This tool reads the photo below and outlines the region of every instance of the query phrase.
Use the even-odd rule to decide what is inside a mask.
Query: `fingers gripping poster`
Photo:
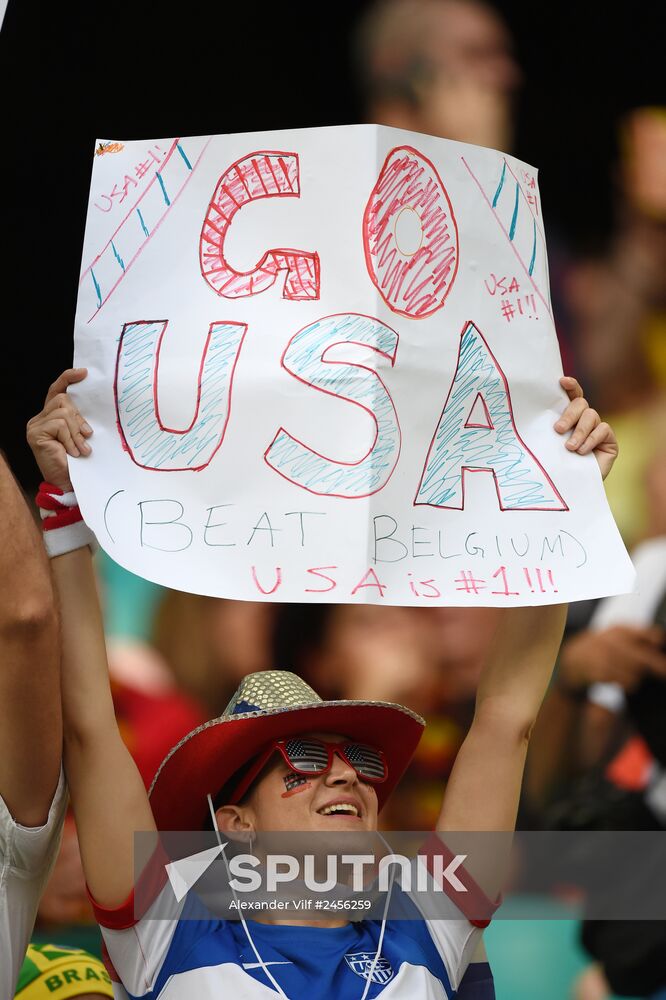
[[[355,126],[96,145],[75,327],[75,364],[89,368],[88,379],[69,390],[94,430],[92,457],[70,463],[83,514],[112,558],[136,574],[176,589],[239,599],[465,606],[556,603],[627,591],[634,574],[607,505],[595,458],[569,454],[553,425],[569,400],[557,383],[562,371],[550,300],[545,237],[535,169],[499,152],[382,127]]]

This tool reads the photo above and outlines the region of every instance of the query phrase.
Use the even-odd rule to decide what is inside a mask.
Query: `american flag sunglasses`
[[[319,776],[331,769],[334,755],[338,754],[356,773],[361,780],[375,784],[383,783],[388,776],[388,766],[383,752],[375,747],[349,741],[329,742],[314,738],[296,738],[286,740],[277,740],[270,744],[255,762],[233,793],[231,804],[239,802],[266,764],[274,752],[278,751],[290,769],[295,773],[306,776]]]

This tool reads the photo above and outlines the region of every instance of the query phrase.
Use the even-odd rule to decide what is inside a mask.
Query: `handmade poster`
[[[89,368],[88,378],[70,391],[94,430],[92,458],[71,462],[74,484],[85,517],[112,558],[132,572],[169,587],[221,597],[281,601],[367,602],[414,605],[506,605],[556,603],[631,590],[634,572],[610,514],[595,459],[569,454],[552,426],[568,401],[557,383],[562,371],[550,300],[545,236],[535,169],[493,150],[383,127],[359,126],[125,142],[102,140],[96,145],[75,327],[75,364]]]

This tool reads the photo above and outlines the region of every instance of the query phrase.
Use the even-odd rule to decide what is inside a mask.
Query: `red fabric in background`
[[[160,764],[171,748],[193,729],[205,722],[208,717],[201,706],[187,696],[177,691],[148,693],[115,681],[112,684],[113,701],[121,734],[139,770],[145,785],[149,787]]]

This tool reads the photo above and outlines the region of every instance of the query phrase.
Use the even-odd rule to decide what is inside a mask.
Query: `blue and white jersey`
[[[387,1000],[447,1000],[455,996],[483,933],[451,903],[451,919],[390,920],[386,924],[381,953],[373,969],[381,928],[381,921],[356,921],[340,927],[298,926],[247,921],[254,949],[241,922],[212,917],[192,893],[179,903],[169,903],[170,888],[166,886],[143,916],[135,922],[133,898],[117,910],[95,909],[102,931],[117,1000],[274,1000],[279,995],[267,975],[263,963],[289,1000],[360,1000],[370,976],[371,983],[366,997]],[[467,977],[459,999],[486,1000],[494,996],[488,964],[473,967],[475,973]],[[172,919],[165,914],[165,902],[174,909]]]

